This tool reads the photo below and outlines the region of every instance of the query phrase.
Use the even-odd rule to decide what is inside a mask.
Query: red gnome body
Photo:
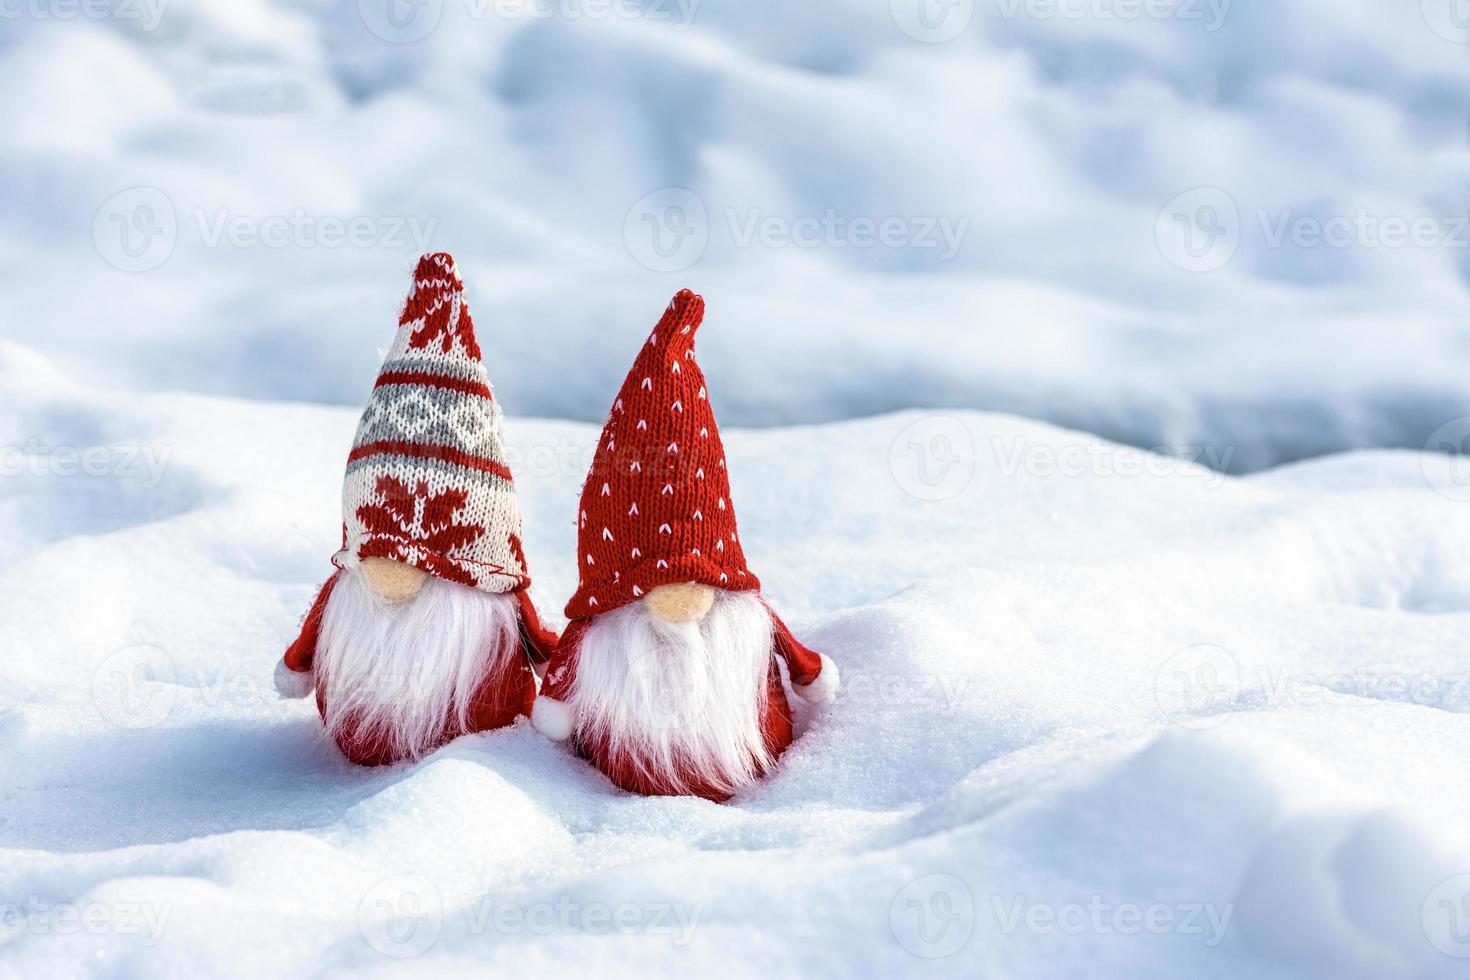
[[[677,295],[645,344],[614,403],[581,495],[578,562],[581,584],[565,610],[571,622],[553,658],[531,718],[539,731],[557,740],[572,738],[576,749],[621,788],[645,795],[695,795],[721,802],[767,773],[792,740],[791,714],[778,663],[785,661],[794,690],[805,699],[822,703],[836,695],[837,671],[831,661],[801,645],[759,595],[759,580],[746,566],[729,489],[726,457],[693,347],[704,309],[703,299],[686,290]]]
[[[349,453],[343,495],[343,549],[332,558],[338,569],[322,588],[277,669],[276,686],[285,697],[306,697],[315,687],[317,705],[327,731],[350,761],[374,766],[418,758],[461,734],[503,727],[531,710],[536,695],[533,666],[546,663],[558,639],[541,625],[528,594],[530,580],[521,544],[521,519],[502,438],[502,414],[491,391],[453,258],[441,252],[420,258],[394,343],[382,367]]]

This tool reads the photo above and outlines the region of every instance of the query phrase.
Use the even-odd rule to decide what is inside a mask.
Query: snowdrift
[[[1008,415],[904,413],[825,426],[725,432],[749,560],[794,629],[841,664],[846,689],[834,704],[801,713],[799,739],[772,778],[731,805],[627,796],[528,726],[459,740],[416,766],[355,770],[323,738],[311,705],[275,699],[270,673],[336,546],[341,469],[356,411],[186,395],[98,392],[11,344],[0,349],[0,444],[8,447],[0,493],[0,692],[0,976],[29,977],[576,974],[658,975],[1455,977],[1464,969],[1470,797],[1458,768],[1470,750],[1465,642],[1470,636],[1470,520],[1450,458],[1390,452],[1341,455],[1243,480]],[[595,426],[512,417],[508,423],[539,606],[553,621],[575,581],[573,507]]]

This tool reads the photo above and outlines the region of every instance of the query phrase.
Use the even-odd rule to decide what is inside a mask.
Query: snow
[[[1470,33],[1454,0],[1345,4],[1331,0],[1009,0],[952,2],[608,0],[15,0],[0,13],[0,755],[0,978],[557,975],[1451,978],[1470,960],[1470,794],[1459,777],[1470,744],[1470,478],[1466,92]],[[508,426],[538,607],[552,624],[575,586],[575,501],[606,406],[651,318],[685,285],[710,302],[700,353],[728,446],[743,545],[777,610],[843,677],[834,703],[796,704],[799,738],[773,777],[731,804],[628,797],[529,725],[460,740],[415,766],[357,770],[323,739],[312,705],[278,698],[272,672],[338,545],[342,459],[416,257],[434,249],[457,256]]]
[[[773,777],[731,804],[628,797],[522,720],[511,730],[460,739],[418,765],[357,770],[324,741],[310,704],[277,699],[271,674],[336,545],[341,471],[357,410],[178,393],[141,394],[80,383],[33,351],[0,345],[0,444],[8,447],[0,493],[1,690],[0,977],[658,975],[1458,977],[1468,950],[1456,915],[1470,889],[1470,791],[1457,775],[1470,748],[1464,646],[1470,635],[1470,510],[1440,489],[1462,474],[1451,458],[1385,450],[1333,456],[1241,479],[1006,414],[905,412],[817,426],[725,430],[743,541],[770,598],[800,636],[840,666],[844,688],[831,705],[797,704],[800,736]],[[508,421],[538,607],[553,620],[575,584],[574,504],[596,427],[513,415]],[[501,332],[487,324],[480,337],[493,356]]]
[[[526,414],[597,422],[624,364],[613,326],[642,321],[686,284],[737,328],[706,342],[729,422],[757,426],[834,421],[918,407],[1009,411],[1145,447],[1213,451],[1236,474],[1340,449],[1421,446],[1441,422],[1470,414],[1464,318],[1470,239],[1464,223],[1466,44],[1451,0],[1343,4],[1334,0],[1008,0],[930,4],[928,28],[916,0],[711,3],[659,0],[382,0],[29,0],[12,4],[0,42],[0,183],[0,285],[8,338],[47,352],[76,377],[117,387],[354,404],[374,364],[372,340],[420,251],[452,251],[470,283],[482,322],[504,325],[497,375],[507,400]]]

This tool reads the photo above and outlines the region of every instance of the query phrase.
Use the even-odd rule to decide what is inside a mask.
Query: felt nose
[[[668,623],[679,624],[697,622],[703,619],[713,605],[715,591],[712,587],[698,583],[679,584],[659,586],[650,591],[644,599],[653,615]]]
[[[423,587],[427,579],[427,573],[416,567],[385,558],[367,558],[362,561],[361,566],[364,577],[370,588],[388,601],[401,601],[416,595]]]

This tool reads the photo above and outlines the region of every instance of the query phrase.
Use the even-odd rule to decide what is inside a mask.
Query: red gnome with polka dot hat
[[[276,671],[276,687],[284,697],[305,697],[313,692],[327,732],[351,761],[369,766],[419,758],[460,734],[504,727],[531,710],[536,693],[534,667],[544,664],[555,649],[556,635],[543,628],[528,594],[530,579],[521,542],[522,522],[504,445],[501,410],[492,393],[461,281],[451,256],[440,252],[420,258],[395,337],[358,426],[346,468],[343,492],[343,548],[332,559],[338,570],[323,586]]]
[[[839,674],[830,660],[800,644],[760,596],[758,578],[746,565],[730,493],[726,457],[693,348],[705,302],[687,289],[677,295],[644,345],[612,408],[582,493],[578,518],[580,586],[565,610],[571,622],[558,647],[531,718],[538,730],[557,741],[567,739],[620,788],[645,795],[695,795],[722,802],[767,773],[792,740],[791,714],[779,666],[784,661],[796,694],[813,703],[835,697]]]

